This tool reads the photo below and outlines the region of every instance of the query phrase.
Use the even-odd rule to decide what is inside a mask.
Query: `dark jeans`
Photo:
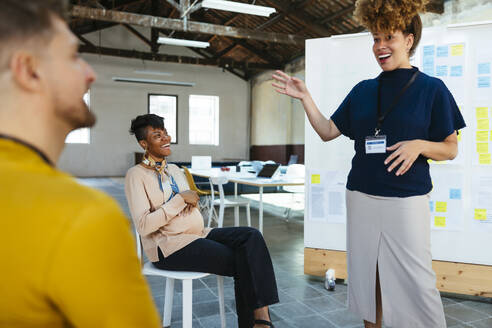
[[[274,272],[269,252],[262,235],[257,229],[246,227],[229,227],[227,228],[216,228],[211,231],[206,238],[202,238],[195,241],[165,258],[159,248],[159,262],[153,262],[156,267],[167,270],[205,272],[225,276],[230,276],[234,277],[236,308],[238,318],[239,328],[252,328],[254,320],[253,310],[279,302]]]

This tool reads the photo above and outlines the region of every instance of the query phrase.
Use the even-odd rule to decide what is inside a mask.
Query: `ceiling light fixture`
[[[158,39],[158,43],[161,44],[173,45],[178,46],[185,46],[190,47],[205,48],[209,46],[209,42],[193,41],[192,40],[178,39],[163,37],[159,37]]]
[[[199,4],[204,8],[223,10],[233,12],[248,14],[263,16],[267,17],[271,15],[272,13],[276,12],[276,8],[248,4],[231,1],[219,0],[204,0]]]
[[[185,82],[167,81],[163,80],[143,79],[134,78],[118,77],[113,77],[112,80],[116,82],[125,82],[134,83],[149,84],[168,85],[181,86],[188,87],[192,87],[196,85],[196,83],[190,82]]]

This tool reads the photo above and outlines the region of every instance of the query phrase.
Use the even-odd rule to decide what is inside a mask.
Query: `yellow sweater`
[[[0,327],[89,327],[93,328],[112,327],[160,327],[159,318],[151,298],[150,290],[141,274],[139,261],[136,254],[134,240],[130,234],[129,223],[115,202],[102,193],[80,185],[71,177],[49,166],[34,151],[16,142],[0,139],[0,319]]]

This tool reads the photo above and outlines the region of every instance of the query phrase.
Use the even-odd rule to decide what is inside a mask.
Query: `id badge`
[[[382,135],[378,136],[370,136],[366,137],[365,142],[365,146],[366,154],[382,153],[386,153],[386,137],[385,135]]]

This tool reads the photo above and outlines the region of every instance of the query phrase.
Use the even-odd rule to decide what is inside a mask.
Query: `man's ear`
[[[141,140],[137,143],[139,143],[141,147],[145,150],[147,150],[147,142],[145,140]]]
[[[39,61],[33,53],[23,50],[18,50],[20,51],[15,51],[11,57],[9,65],[13,79],[18,86],[26,91],[33,92],[39,91],[42,87],[42,84],[38,73],[39,65]]]

